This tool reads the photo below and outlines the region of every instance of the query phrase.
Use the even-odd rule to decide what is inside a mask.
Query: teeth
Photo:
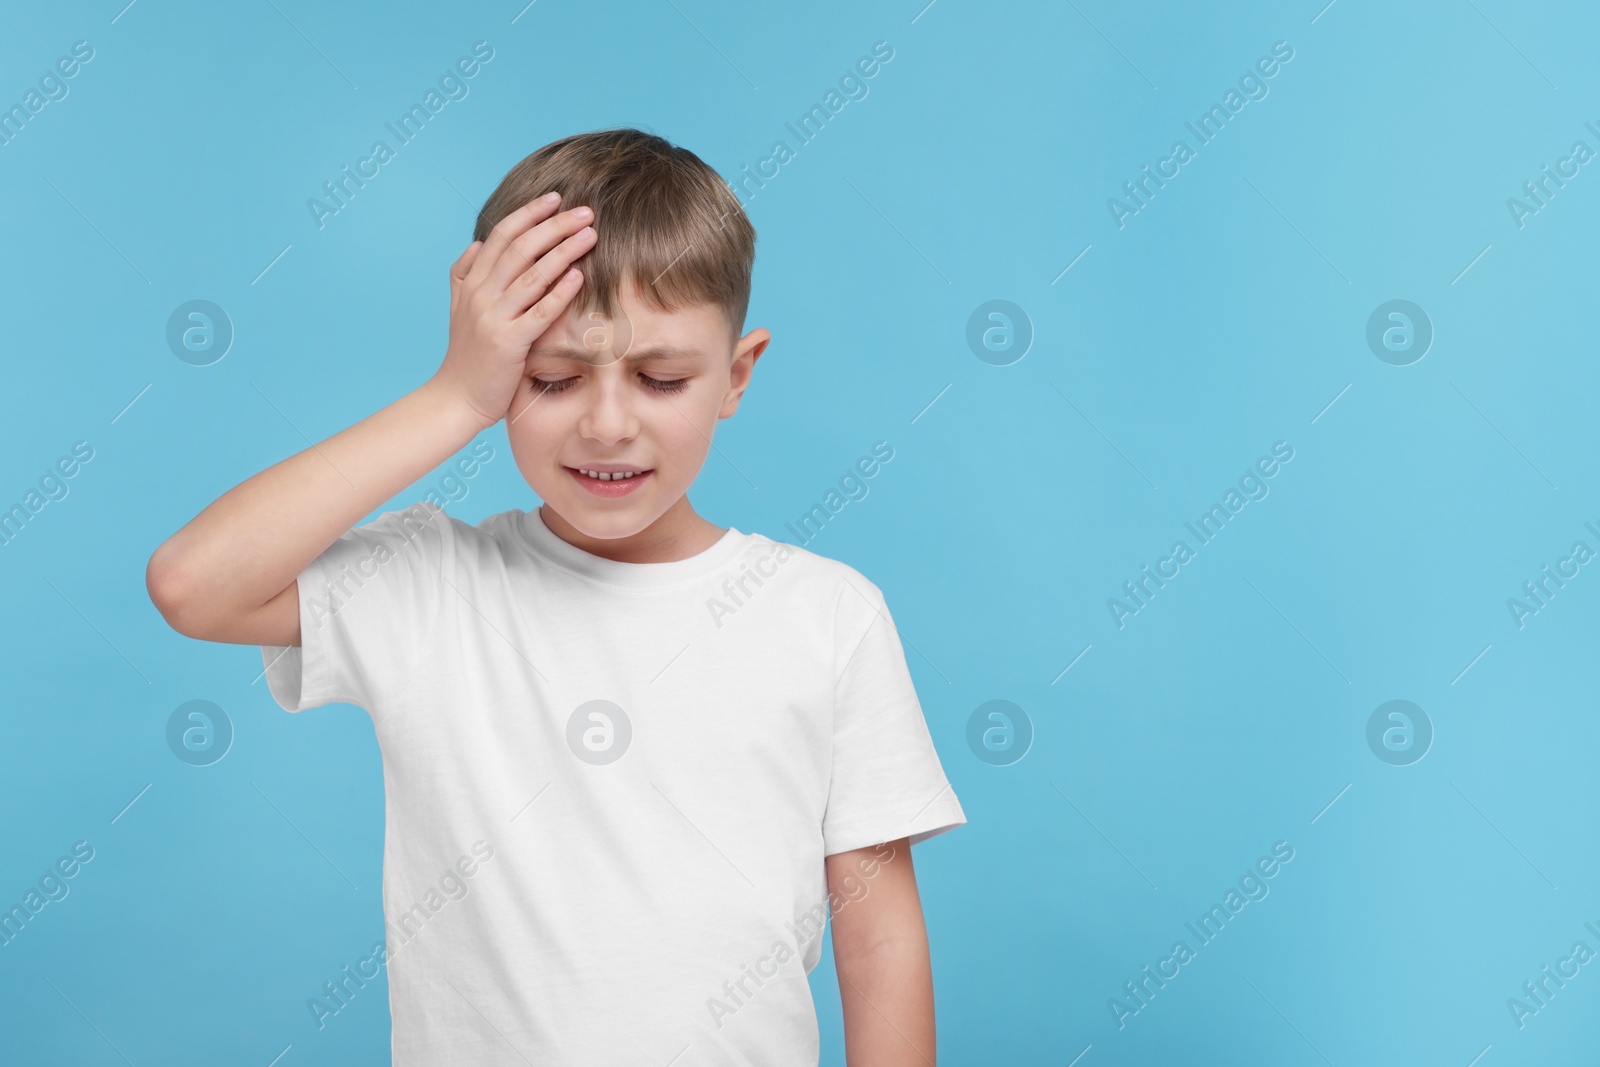
[[[580,472],[591,478],[605,481],[620,480],[633,477],[640,473],[635,471],[611,473],[600,472],[579,468]]]

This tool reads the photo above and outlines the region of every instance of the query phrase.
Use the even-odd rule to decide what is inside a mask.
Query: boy
[[[168,624],[192,638],[261,645],[271,696],[288,712],[344,701],[370,712],[382,755],[387,806],[382,895],[396,1067],[522,1063],[664,1067],[815,1067],[820,1045],[808,983],[830,911],[851,1065],[933,1064],[932,972],[909,846],[966,822],[932,745],[893,623],[879,589],[847,565],[700,518],[685,495],[705,459],[717,420],[732,416],[771,335],[763,328],[742,335],[756,235],[731,189],[693,153],[634,129],[576,135],[543,147],[511,170],[480,212],[474,240],[450,271],[449,344],[432,379],[367,419],[231,489],[154,552],[146,584]],[[517,467],[543,504],[465,524],[426,502],[350,527],[503,419]]]

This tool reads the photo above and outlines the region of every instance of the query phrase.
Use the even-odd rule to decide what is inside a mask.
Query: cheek
[[[519,466],[528,469],[536,465],[548,465],[566,435],[563,418],[557,407],[546,400],[536,400],[528,407],[518,406],[515,410],[524,413],[505,423],[508,443]]]
[[[716,389],[692,387],[661,405],[651,423],[652,436],[662,443],[670,446],[674,454],[702,456],[709,452],[712,437],[717,423],[723,392]]]

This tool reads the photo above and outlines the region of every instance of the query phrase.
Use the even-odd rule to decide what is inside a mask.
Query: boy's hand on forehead
[[[582,284],[582,274],[570,265],[593,247],[596,239],[589,207],[558,211],[559,199],[552,193],[507,215],[483,242],[472,242],[450,270],[451,295],[448,351],[434,379],[450,386],[476,415],[485,429],[504,418],[522,377],[530,347],[555,322],[561,318]]]

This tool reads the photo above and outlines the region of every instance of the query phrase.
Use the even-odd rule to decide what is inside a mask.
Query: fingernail
[[[558,193],[553,191],[546,194],[541,198],[543,202],[552,203],[559,201],[560,197],[559,191]]]

